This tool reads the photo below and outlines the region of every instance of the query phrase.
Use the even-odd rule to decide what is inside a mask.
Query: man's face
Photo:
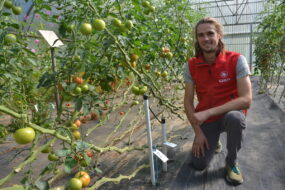
[[[215,26],[212,24],[207,23],[203,24],[200,24],[197,28],[197,39],[200,46],[200,47],[204,53],[213,53],[217,51],[218,47],[218,43],[221,37],[217,32],[216,33]]]

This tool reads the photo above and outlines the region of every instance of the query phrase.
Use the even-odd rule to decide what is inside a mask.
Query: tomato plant
[[[176,104],[175,87],[173,93],[165,92],[165,88],[182,85],[182,67],[187,58],[191,56],[193,51],[191,33],[193,24],[202,16],[201,11],[196,11],[191,8],[189,1],[140,1],[136,0],[116,1],[84,1],[50,1],[34,0],[30,12],[20,4],[13,5],[12,1],[6,0],[0,14],[1,21],[0,40],[4,44],[0,48],[0,111],[13,117],[12,124],[1,126],[1,139],[17,130],[28,127],[37,132],[38,138],[30,134],[28,140],[23,140],[21,135],[15,135],[20,143],[33,142],[29,144],[32,156],[26,158],[23,168],[32,162],[39,152],[48,153],[48,159],[56,162],[50,162],[42,168],[42,175],[25,177],[26,181],[22,184],[28,188],[37,186],[39,182],[44,182],[47,176],[56,175],[59,168],[63,168],[64,172],[69,173],[77,166],[87,170],[91,168],[91,164],[99,162],[101,154],[110,151],[126,151],[123,149],[111,147],[118,145],[114,142],[119,126],[114,126],[114,130],[106,138],[106,147],[101,147],[90,140],[96,134],[97,126],[104,126],[110,119],[112,113],[118,113],[118,109],[128,108],[120,113],[125,116],[120,118],[119,124],[131,112],[141,110],[142,104],[138,101],[139,95],[146,94],[158,100],[157,106],[179,117],[180,106]],[[52,67],[51,62],[50,47],[37,32],[43,29],[49,29],[55,31],[65,45],[55,49],[56,68]],[[96,127],[84,128],[78,128],[83,122],[87,124],[91,118]],[[73,189],[81,188],[80,182],[73,180],[69,183]],[[0,187],[12,178],[8,177],[0,182]],[[53,141],[57,141],[58,146],[53,146]],[[48,189],[53,184],[45,184]],[[101,170],[95,165],[96,171]],[[33,173],[31,168],[28,172]],[[132,129],[127,131],[136,131]]]
[[[269,84],[276,87],[273,93],[276,93],[277,89],[280,84],[280,77],[285,74],[283,70],[279,68],[284,68],[285,63],[284,42],[284,27],[285,23],[282,15],[285,10],[285,5],[281,0],[273,1],[269,0],[268,3],[268,10],[264,10],[271,13],[266,15],[262,18],[262,22],[258,25],[258,29],[260,32],[255,40],[255,48],[254,53],[256,57],[254,70],[255,74],[261,74],[261,79],[260,92],[267,91],[270,87],[266,86]],[[281,103],[281,99],[285,92],[284,90],[279,101]],[[274,77],[278,79],[277,81],[274,81]],[[275,7],[269,11],[270,7]]]

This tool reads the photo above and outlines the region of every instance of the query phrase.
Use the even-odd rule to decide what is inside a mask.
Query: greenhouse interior
[[[116,190],[224,190],[283,190],[285,186],[284,174],[285,168],[285,63],[285,0],[279,0],[6,0],[1,0],[0,5],[0,164],[0,190],[78,190],[83,189]]]

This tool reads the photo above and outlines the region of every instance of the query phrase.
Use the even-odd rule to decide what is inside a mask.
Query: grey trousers
[[[205,148],[205,156],[199,158],[195,157],[191,151],[191,164],[195,169],[202,170],[206,168],[209,164],[214,154],[216,147],[218,143],[220,134],[223,132],[227,132],[227,150],[226,163],[232,167],[237,161],[237,154],[240,149],[244,133],[244,130],[246,126],[244,113],[240,111],[231,111],[226,113],[223,117],[217,121],[209,123],[205,123],[200,126],[209,143],[210,149]]]

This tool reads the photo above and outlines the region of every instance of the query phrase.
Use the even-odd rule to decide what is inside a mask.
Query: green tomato
[[[181,37],[181,42],[186,42],[186,38],[185,37]]]
[[[112,21],[112,24],[117,27],[120,27],[122,24],[121,20],[120,20],[116,18],[115,17]]]
[[[104,21],[101,19],[97,19],[93,21],[93,26],[96,30],[100,31],[105,29],[106,25]]]
[[[22,8],[19,6],[13,6],[12,8],[12,12],[16,15],[20,15],[22,12]]]
[[[150,2],[148,1],[143,1],[142,4],[143,7],[149,7],[150,6]]]
[[[138,105],[139,103],[139,101],[134,101],[133,100],[132,105]]]
[[[81,57],[79,55],[75,55],[74,57],[73,55],[73,60],[78,62],[81,61]]]
[[[80,94],[82,91],[83,90],[79,87],[76,87],[74,91],[76,94]]]
[[[127,22],[126,20],[125,27],[130,30],[131,29],[133,28],[133,24],[132,21],[128,20]]]
[[[161,74],[162,77],[165,78],[169,75],[168,74],[167,71],[163,71]]]
[[[154,12],[155,11],[155,7],[154,6],[150,6],[149,9],[150,12]]]
[[[92,32],[92,25],[88,23],[82,23],[80,27],[80,32],[85,35],[90,35]]]
[[[82,187],[82,181],[78,178],[71,178],[69,182],[69,186],[70,190],[80,190]]]
[[[4,38],[4,43],[7,44],[11,44],[15,42],[16,42],[17,38],[16,39],[16,35],[12,34],[6,34]]]
[[[159,71],[155,71],[155,74],[158,78],[161,74],[161,72]]]
[[[75,131],[72,132],[72,133],[75,139],[75,140],[79,140],[81,136],[80,132],[77,130]]]
[[[59,159],[59,158],[56,154],[52,153],[48,155],[48,160],[53,161],[58,161]]]
[[[78,130],[78,128],[76,124],[74,122],[72,125],[71,123],[70,129],[73,133],[75,131]]]
[[[45,153],[50,153],[52,151],[52,147],[51,146],[47,146],[40,152]]]
[[[16,131],[14,134],[15,141],[19,144],[25,144],[29,143],[33,141],[35,137],[35,132],[33,128],[27,127],[26,128],[22,128],[17,130]]]
[[[166,58],[171,59],[173,56],[174,55],[170,52],[167,52],[166,54]]]
[[[149,9],[145,9],[143,12],[145,13],[143,14],[149,15],[150,11]]]
[[[8,9],[10,9],[14,6],[13,5],[12,1],[8,0],[6,0],[4,3],[4,7]]]
[[[134,62],[138,60],[139,58],[139,56],[135,54],[131,54],[130,57],[131,62]]]
[[[143,87],[139,89],[139,94],[143,95],[146,91],[147,92],[148,89],[147,86],[143,86]]]
[[[89,88],[88,84],[85,84],[81,86],[82,91],[85,92],[89,90]]]
[[[66,26],[66,30],[67,32],[71,32],[75,29],[75,25],[74,24],[70,24]]]
[[[139,87],[135,86],[132,86],[131,91],[132,89],[132,91],[135,95],[139,95],[140,94],[140,90]]]

